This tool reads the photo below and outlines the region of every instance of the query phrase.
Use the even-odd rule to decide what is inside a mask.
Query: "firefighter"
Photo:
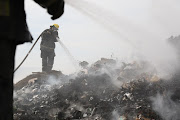
[[[57,33],[59,26],[58,24],[53,24],[55,25],[50,26],[50,28],[45,30],[44,32],[43,30],[42,36],[41,34],[42,40],[40,46],[41,53],[42,63],[42,71],[45,72],[50,72],[52,69],[54,63],[55,51],[54,52],[55,46],[55,42],[57,42],[58,37],[59,39],[58,35],[58,31]]]
[[[16,47],[18,44],[22,44],[25,42],[30,42],[32,41],[32,37],[28,29],[26,22],[26,17],[24,7],[24,0],[0,0],[0,27],[1,25],[0,34],[0,120],[13,120],[13,82],[14,64],[14,60]],[[51,15],[52,15],[51,19],[53,19],[53,20],[58,18],[63,14],[64,10],[64,0],[33,0],[36,2],[44,8],[48,10],[46,11]]]

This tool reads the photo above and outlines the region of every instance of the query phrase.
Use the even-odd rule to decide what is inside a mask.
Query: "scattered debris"
[[[147,67],[147,64],[134,62],[132,63],[124,63],[120,66],[117,65],[117,61],[111,59],[107,59],[103,58],[95,63],[91,66],[86,68],[89,73],[85,74],[82,73],[75,77],[72,75],[65,75],[57,71],[53,71],[48,74],[36,73],[29,76],[15,85],[16,88],[15,91],[16,96],[14,96],[14,120],[73,120],[77,119],[86,120],[115,120],[112,118],[116,118],[118,120],[163,120],[163,118],[158,112],[154,110],[152,102],[150,98],[155,96],[158,94],[167,95],[168,91],[173,91],[173,93],[178,93],[180,90],[180,84],[179,77],[175,76],[171,81],[164,81],[157,76],[156,72],[149,71],[145,71],[145,67]],[[180,102],[180,94],[172,94],[171,99],[175,102]],[[34,81],[33,84],[29,85],[28,82],[22,87],[19,83],[23,83],[24,80],[26,81]],[[17,86],[20,85],[21,87]]]

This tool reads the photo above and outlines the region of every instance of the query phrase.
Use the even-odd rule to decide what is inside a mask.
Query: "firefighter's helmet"
[[[58,29],[59,29],[59,25],[57,24],[53,24],[53,26],[57,28]]]

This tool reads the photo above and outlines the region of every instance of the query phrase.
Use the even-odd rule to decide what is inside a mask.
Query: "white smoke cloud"
[[[153,106],[153,109],[165,120],[178,120],[180,117],[180,104],[173,101],[172,102],[171,95],[172,94],[165,95],[157,94],[156,96],[151,98]]]
[[[56,84],[61,85],[62,83],[62,82],[60,78],[57,78],[53,76],[49,76],[47,80],[46,79],[47,84],[51,85],[49,86],[58,85]]]
[[[118,52],[124,51],[125,55],[120,57],[126,57],[130,54],[127,53],[131,50],[133,50],[130,52],[140,60],[145,60],[151,62],[156,68],[158,72],[156,73],[162,78],[166,78],[173,74],[176,70],[179,62],[177,59],[177,56],[173,48],[168,44],[166,40],[168,36],[171,32],[165,34],[161,34],[164,26],[160,28],[159,28],[152,22],[157,18],[150,19],[150,17],[154,16],[155,11],[158,11],[157,7],[161,7],[167,11],[167,14],[169,15],[175,10],[168,11],[167,10],[169,10],[167,5],[168,4],[164,5],[163,1],[155,2],[156,1],[142,3],[142,5],[138,4],[141,9],[145,10],[142,6],[145,5],[146,9],[146,13],[143,14],[147,14],[147,18],[149,17],[150,23],[151,24],[145,25],[136,21],[134,17],[134,19],[128,19],[128,17],[122,16],[114,13],[104,7],[103,7],[99,5],[99,6],[95,3],[84,0],[76,0],[76,2],[70,0],[66,0],[67,4],[70,5],[77,10],[90,18],[101,25],[104,28],[111,32],[120,39],[119,40],[118,42],[114,40],[113,41],[114,43],[121,44],[124,42],[128,44],[129,46],[125,48],[121,48]],[[169,24],[174,24],[178,22],[172,23],[170,21],[164,20],[164,21]],[[116,1],[116,3],[123,3],[123,1]],[[155,14],[161,16],[161,12],[159,12]],[[168,18],[168,16],[167,16],[163,16],[164,19]],[[171,4],[176,4],[174,0]],[[155,6],[155,8],[151,8],[151,6]],[[133,1],[129,1],[130,4]],[[159,3],[156,6],[155,3]],[[128,5],[127,8],[129,7]],[[128,11],[123,11],[126,12]]]

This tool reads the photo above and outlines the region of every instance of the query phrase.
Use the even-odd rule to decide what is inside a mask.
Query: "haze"
[[[65,9],[65,13],[59,20],[52,21],[46,11],[31,0],[26,0],[26,9],[28,25],[35,41],[41,32],[46,29],[51,25],[55,23],[60,24],[59,35],[60,39],[66,46],[77,61],[88,61],[89,63],[93,63],[102,57],[111,58],[111,54],[115,58],[129,61],[139,59],[145,59],[153,63],[159,70],[162,75],[173,71],[171,63],[177,63],[176,55],[171,47],[166,43],[166,39],[173,35],[175,36],[179,35],[180,17],[179,10],[180,1],[176,0],[97,0],[67,0],[67,3],[70,2],[84,1],[89,4],[82,6],[79,4],[78,8],[66,4]],[[15,74],[15,78],[14,83],[20,80],[33,72],[41,71],[40,44],[40,39],[39,41],[27,59]],[[57,42],[56,47],[56,55],[53,69],[62,71],[65,74],[69,74],[75,72],[75,69],[60,45]],[[16,54],[16,67],[21,62],[33,44],[27,43],[22,45],[18,46]],[[85,12],[82,12],[82,9],[91,11],[89,12],[96,16],[95,20]],[[92,11],[91,10],[92,6],[98,8]],[[98,11],[99,7],[101,11]],[[100,14],[102,12],[105,14]]]

